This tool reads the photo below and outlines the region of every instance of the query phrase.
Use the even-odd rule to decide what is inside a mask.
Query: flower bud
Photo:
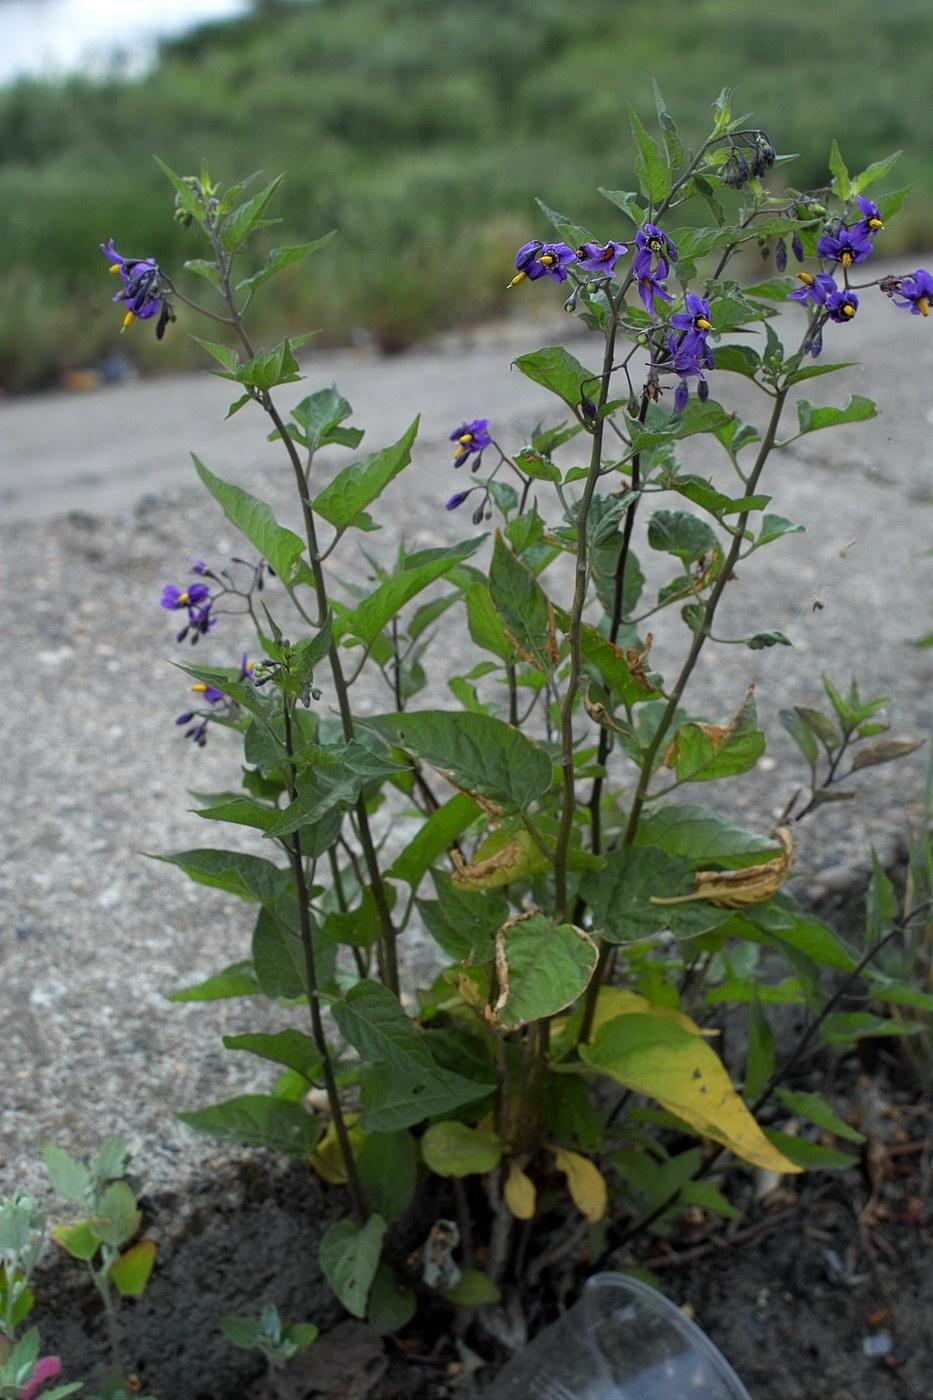
[[[780,237],[777,241],[775,253],[775,263],[779,272],[783,273],[787,265],[787,249],[785,240]]]

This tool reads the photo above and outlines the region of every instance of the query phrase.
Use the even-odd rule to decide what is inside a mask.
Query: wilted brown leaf
[[[651,896],[650,903],[658,905],[669,905],[704,899],[722,908],[739,908],[745,905],[763,902],[775,894],[787,877],[792,862],[794,847],[792,836],[788,827],[780,827],[776,833],[783,854],[762,864],[736,871],[699,871],[694,875],[696,888],[693,893],[676,897],[665,898]]]

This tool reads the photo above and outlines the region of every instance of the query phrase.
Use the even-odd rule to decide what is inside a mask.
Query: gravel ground
[[[220,1036],[287,1024],[287,1014],[251,1001],[172,1005],[164,997],[247,954],[251,920],[247,907],[141,855],[250,841],[244,828],[211,834],[191,811],[188,789],[218,790],[234,783],[238,753],[221,733],[202,752],[185,743],[172,721],[186,702],[170,620],[157,605],[163,583],[184,578],[189,555],[220,562],[242,547],[212,501],[192,481],[189,448],[218,473],[269,499],[283,522],[291,518],[288,474],[257,413],[223,421],[227,386],[208,375],[147,381],[89,394],[58,394],[1,404],[0,483],[8,606],[4,766],[9,795],[0,820],[4,845],[0,981],[0,1191],[24,1182],[42,1191],[41,1144],[52,1140],[73,1152],[91,1150],[109,1133],[125,1132],[151,1189],[171,1187],[215,1158],[214,1146],[178,1123],[172,1113],[269,1086],[272,1068],[223,1050]],[[827,356],[862,358],[867,366],[812,382],[809,399],[839,404],[850,391],[877,396],[884,416],[870,423],[805,438],[775,458],[767,483],[777,511],[807,526],[748,562],[728,591],[718,630],[729,636],[777,626],[792,635],[794,649],[716,648],[701,667],[696,686],[711,720],[730,716],[753,679],[770,747],[760,767],[717,798],[765,831],[801,776],[776,715],[784,705],[820,703],[819,673],[858,680],[865,695],[892,694],[887,714],[894,736],[927,736],[932,653],[908,644],[933,629],[930,546],[933,497],[926,376],[933,368],[930,326],[878,299],[827,344]],[[414,461],[386,495],[387,528],[363,544],[388,563],[401,536],[420,547],[454,542],[469,523],[438,508],[454,486],[447,435],[461,419],[488,415],[501,442],[516,447],[538,418],[554,419],[550,397],[508,366],[512,355],[554,340],[553,327],[518,322],[456,338],[390,360],[318,353],[306,361],[308,377],[285,401],[335,380],[355,408],[370,450],[396,439],[419,409],[424,416]],[[903,763],[871,770],[859,779],[860,800],[830,809],[802,832],[797,866],[810,897],[819,901],[848,888],[874,842],[889,858],[922,798],[926,760],[923,750]],[[229,623],[198,646],[198,660],[225,665],[246,641]],[[451,631],[428,692],[417,703],[450,703],[445,679],[463,644]],[[684,628],[674,616],[658,625],[653,659],[664,669],[682,648]],[[411,980],[430,971],[430,952],[413,936],[404,953]],[[722,400],[750,417],[753,403],[743,382],[729,375]],[[337,576],[369,565],[347,551],[334,568]],[[349,459],[335,450],[321,462],[322,475]],[[363,704],[388,710],[389,696],[372,691]],[[700,456],[691,465],[715,476],[720,464]]]

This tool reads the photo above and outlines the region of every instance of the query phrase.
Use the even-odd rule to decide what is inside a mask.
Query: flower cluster
[[[566,282],[572,264],[584,272],[599,277],[610,277],[614,275],[615,265],[618,258],[628,252],[628,245],[610,239],[604,246],[592,240],[583,244],[575,251],[565,242],[545,243],[535,240],[524,245],[515,256],[516,275],[508,285],[514,286],[525,280],[535,281],[546,275],[559,283]]]
[[[172,584],[165,584],[159,606],[170,611],[184,611],[188,619],[175,639],[180,643],[191,633],[191,642],[195,644],[200,636],[207,633],[216,623],[216,617],[212,615],[211,609],[215,600],[211,593],[210,586],[204,583],[193,583],[183,590]],[[192,572],[200,572],[195,567]]]
[[[112,237],[107,245],[101,244],[101,250],[110,263],[110,271],[122,278],[122,288],[111,300],[127,305],[122,328],[126,329],[134,319],[147,320],[157,315],[156,336],[161,341],[168,323],[175,320],[175,313],[168,296],[168,289],[162,273],[156,262],[151,259],[126,258],[116,251]]]
[[[476,472],[480,467],[484,450],[492,444],[492,439],[488,433],[489,419],[477,419],[464,422],[453,432],[449,435],[450,440],[457,444],[454,459],[455,468],[459,467],[473,455],[475,459],[471,466],[471,471]]]
[[[176,726],[190,725],[185,734],[185,738],[190,738],[199,748],[206,745],[208,725],[211,719],[220,716],[227,718],[234,718],[239,710],[237,704],[218,688],[206,683],[197,683],[191,687],[192,692],[197,695],[202,703],[211,706],[210,710],[193,709],[180,714],[175,721]],[[239,674],[236,679],[238,683],[253,679],[255,665],[244,652],[241,658]]]

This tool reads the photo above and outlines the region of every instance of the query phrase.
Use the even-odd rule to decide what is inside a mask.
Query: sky
[[[249,0],[0,0],[0,84],[21,75],[61,75],[69,71],[104,70],[118,53],[123,53],[132,71],[141,71],[151,57],[156,39],[177,34],[202,22],[229,17],[249,9]]]

